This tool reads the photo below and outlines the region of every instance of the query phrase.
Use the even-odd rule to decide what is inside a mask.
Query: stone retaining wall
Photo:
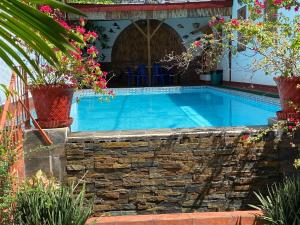
[[[255,203],[253,191],[259,190],[264,191],[267,185],[281,180],[284,174],[292,168],[293,155],[297,152],[290,146],[289,141],[277,141],[272,139],[252,146],[247,145],[239,138],[246,130],[242,128],[236,129],[211,129],[143,131],[123,132],[88,133],[77,133],[69,135],[66,146],[67,166],[67,182],[77,182],[87,171],[86,178],[88,197],[95,195],[94,211],[96,216],[104,214],[110,215],[147,214],[184,212],[205,211],[220,211],[248,209],[248,203]]]

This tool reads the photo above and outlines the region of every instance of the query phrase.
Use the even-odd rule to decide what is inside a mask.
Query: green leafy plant
[[[4,225],[8,225],[12,224],[11,218],[11,214],[12,204],[14,202],[14,198],[12,189],[13,179],[11,175],[10,174],[10,169],[15,160],[15,158],[13,154],[11,154],[11,151],[1,145],[0,148],[0,224]]]
[[[52,179],[48,179],[40,170],[36,175],[36,176],[24,183],[20,188],[16,195],[16,205],[14,211],[14,220],[16,225],[84,225],[90,215],[91,216],[93,199],[85,203],[85,187],[78,193],[75,192],[76,186],[67,187],[61,186]]]
[[[300,180],[299,176],[294,178],[287,179],[281,184],[276,184],[269,188],[267,196],[264,196],[260,193],[256,193],[256,195],[261,204],[257,206],[250,206],[263,212],[261,218],[268,223],[266,224],[275,225],[300,225]]]

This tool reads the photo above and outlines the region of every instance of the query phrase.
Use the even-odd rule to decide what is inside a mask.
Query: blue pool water
[[[266,125],[269,117],[274,117],[279,108],[278,104],[265,100],[264,97],[258,97],[252,94],[240,94],[241,92],[230,91],[214,88],[207,87],[203,88],[184,89],[177,92],[155,93],[150,91],[145,93],[140,94],[136,93],[130,94],[119,93],[114,99],[109,102],[100,102],[98,96],[91,96],[81,97],[79,103],[73,102],[72,106],[71,115],[75,120],[71,128],[72,131],[122,130],[135,130],[146,129],[169,128],[186,128],[220,126]]]

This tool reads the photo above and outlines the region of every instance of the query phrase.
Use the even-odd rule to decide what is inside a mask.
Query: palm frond
[[[76,35],[69,32],[47,15],[19,0],[2,0],[0,4],[0,35],[1,39],[0,46],[0,56],[8,66],[18,74],[22,79],[22,74],[17,70],[17,66],[21,66],[30,76],[34,80],[34,76],[32,70],[37,73],[40,73],[39,68],[35,61],[31,59],[31,55],[23,50],[16,41],[17,39],[21,40],[31,49],[39,55],[41,55],[51,66],[58,66],[59,62],[55,55],[51,46],[54,46],[68,55],[68,50],[73,49],[69,42],[70,38],[80,42],[80,40]],[[55,0],[28,0],[28,2],[36,4],[46,4],[64,11],[74,13],[79,15],[83,15],[81,12],[67,5]]]

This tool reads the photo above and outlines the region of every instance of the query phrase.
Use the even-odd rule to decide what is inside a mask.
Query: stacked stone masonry
[[[130,134],[114,134],[110,136],[92,135],[72,135],[68,138],[66,146],[67,170],[66,183],[77,182],[85,175],[87,198],[95,196],[94,211],[96,216],[107,215],[147,214],[205,211],[221,211],[250,209],[248,205],[256,202],[253,191],[265,191],[267,186],[282,179],[284,174],[283,167],[289,167],[292,163],[290,153],[297,152],[290,146],[289,141],[278,141],[271,139],[267,141],[252,145],[245,144],[241,139],[244,130],[197,130],[183,131],[178,130],[166,133],[156,132],[130,135]],[[281,154],[282,150],[285,154]]]

